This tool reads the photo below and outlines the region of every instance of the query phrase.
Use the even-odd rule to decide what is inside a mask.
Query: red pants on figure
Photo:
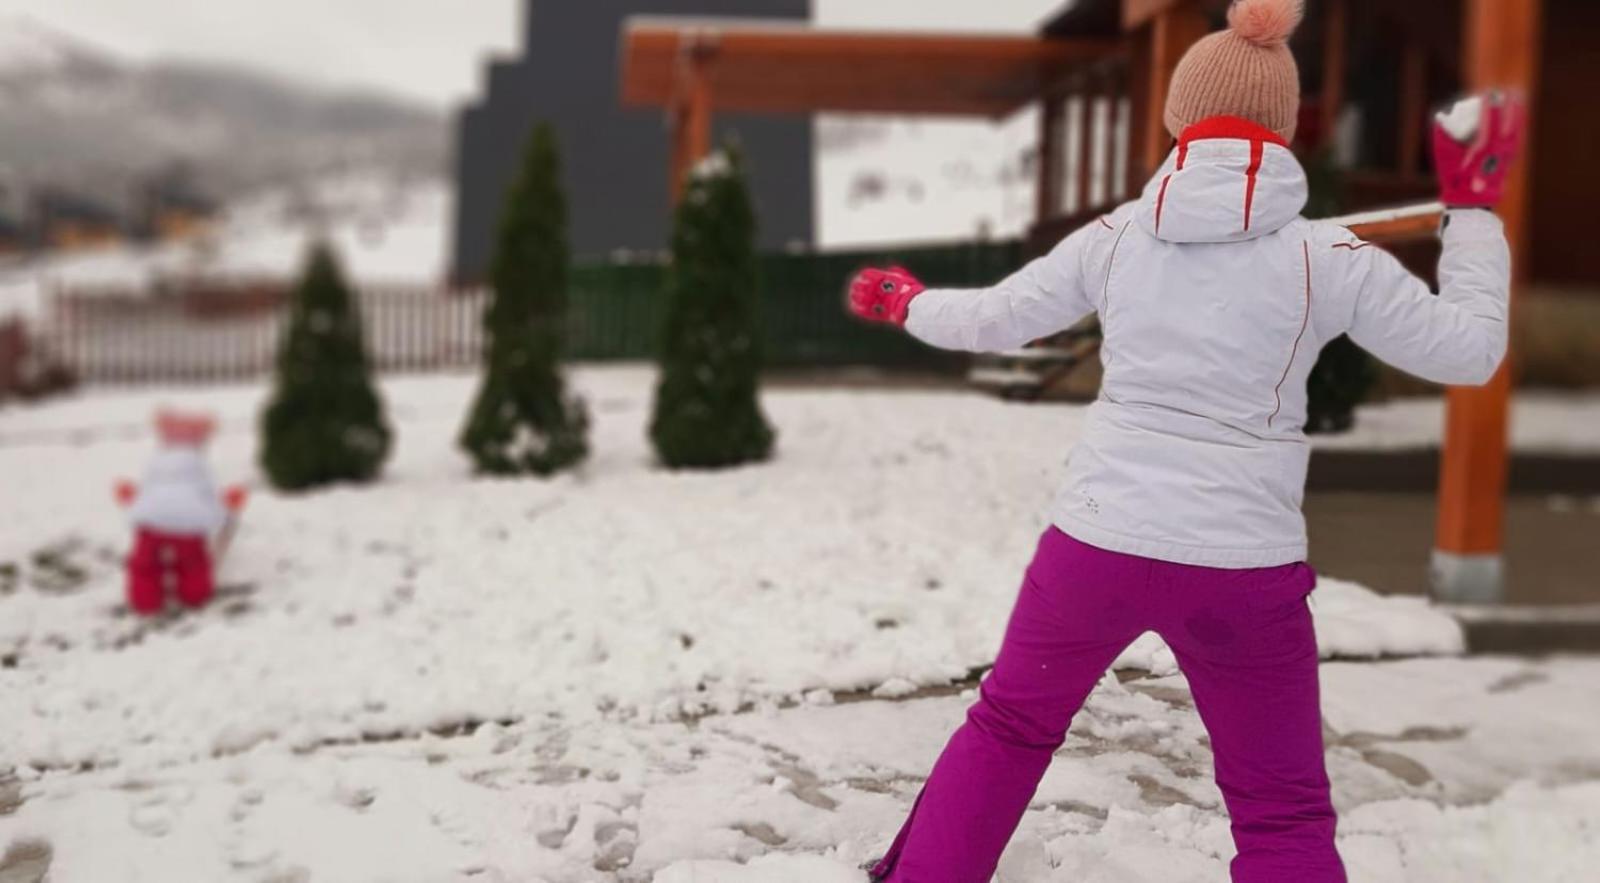
[[[127,600],[130,608],[139,615],[153,615],[162,613],[169,593],[186,607],[198,608],[209,602],[214,593],[212,562],[206,537],[202,535],[184,535],[164,533],[147,529],[138,529],[133,550],[127,561]]]

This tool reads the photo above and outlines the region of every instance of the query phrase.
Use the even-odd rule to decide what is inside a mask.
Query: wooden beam
[[[1181,0],[1122,0],[1122,26],[1125,31],[1132,31],[1144,25],[1177,4]]]
[[[712,42],[689,41],[682,49],[676,99],[670,111],[673,147],[671,161],[670,182],[673,204],[677,203],[685,190],[689,173],[711,151],[712,97],[710,74],[716,49]]]
[[[1399,120],[1397,167],[1400,172],[1407,175],[1416,175],[1421,173],[1423,135],[1428,127],[1427,83],[1428,59],[1425,50],[1418,44],[1408,41],[1401,60]]]
[[[1091,205],[1092,163],[1094,123],[1094,113],[1096,97],[1096,89],[1092,80],[1085,84],[1080,91],[1077,135],[1077,181],[1076,186],[1077,202],[1074,210],[1080,213],[1087,210]]]
[[[840,32],[802,27],[753,24],[747,21],[658,20],[630,21],[625,29],[620,90],[624,106],[667,106],[676,98],[679,45],[686,39],[715,40],[719,58],[711,77],[719,111],[761,113],[864,112],[1004,117],[1030,104],[1061,74],[1121,53],[1121,41],[1108,38],[1064,39],[872,32]]]
[[[1331,146],[1336,137],[1339,120],[1343,110],[1346,83],[1348,71],[1348,0],[1328,0],[1324,23],[1322,114],[1322,139]]]
[[[1451,388],[1447,394],[1446,438],[1443,450],[1433,572],[1435,597],[1450,601],[1497,601],[1503,598],[1502,546],[1507,466],[1507,422],[1512,384],[1508,359],[1486,387]],[[1530,102],[1535,94],[1542,0],[1465,0],[1464,56],[1468,90],[1478,92],[1493,88],[1517,88]],[[1529,184],[1533,153],[1524,146],[1523,159],[1512,171],[1504,201],[1498,209],[1512,250],[1514,286],[1525,279],[1529,223]]]
[[[1191,3],[1172,5],[1155,15],[1150,24],[1150,45],[1143,142],[1136,151],[1142,170],[1141,179],[1150,176],[1164,162],[1173,142],[1173,136],[1165,130],[1164,115],[1167,96],[1175,69],[1188,49],[1210,31],[1209,19],[1199,7]]]
[[[1039,166],[1036,223],[1044,223],[1060,213],[1061,167],[1061,149],[1060,132],[1062,117],[1062,102],[1060,96],[1048,93],[1043,99],[1040,114],[1039,147]]]

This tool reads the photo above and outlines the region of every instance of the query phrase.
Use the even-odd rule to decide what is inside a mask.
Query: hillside
[[[179,162],[189,165],[205,187],[224,196],[265,184],[293,183],[354,167],[413,175],[437,175],[444,169],[448,138],[442,111],[385,95],[321,92],[242,69],[185,61],[130,62],[99,48],[24,19],[0,18],[0,129],[6,136],[0,155],[0,182],[13,192],[37,182],[70,182],[114,195],[124,192],[135,176]]]

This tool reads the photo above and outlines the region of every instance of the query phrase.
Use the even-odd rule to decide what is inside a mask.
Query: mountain
[[[14,190],[34,183],[63,183],[98,189],[117,198],[138,177],[180,164],[209,191],[224,196],[265,185],[292,184],[353,168],[411,177],[443,175],[447,164],[448,128],[439,109],[371,93],[331,93],[285,82],[257,72],[215,64],[181,61],[131,62],[25,19],[0,18],[0,186]]]

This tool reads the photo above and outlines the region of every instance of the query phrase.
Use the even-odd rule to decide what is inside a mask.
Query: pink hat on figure
[[[196,447],[206,445],[215,428],[215,421],[210,415],[199,413],[187,413],[171,409],[163,408],[156,413],[155,424],[158,435],[163,445]]]
[[[1210,117],[1234,116],[1260,124],[1291,143],[1297,127],[1300,96],[1298,68],[1287,43],[1304,16],[1304,0],[1235,0],[1228,10],[1228,29],[1203,37],[1190,48],[1174,72],[1164,115],[1165,125],[1174,138],[1180,138],[1185,128]]]

